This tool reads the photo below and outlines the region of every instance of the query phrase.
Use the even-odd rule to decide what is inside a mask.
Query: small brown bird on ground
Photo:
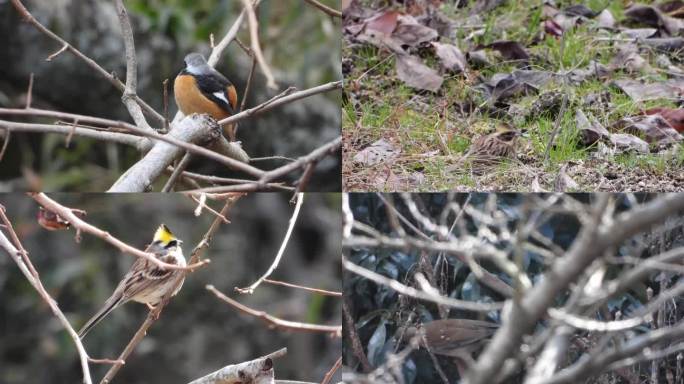
[[[506,123],[502,123],[497,126],[496,132],[480,137],[474,141],[466,154],[461,157],[456,165],[452,166],[447,170],[452,171],[460,168],[464,161],[470,162],[475,170],[499,164],[506,158],[515,158],[517,139],[521,134],[518,130]]]
[[[464,352],[468,353],[470,349],[481,346],[482,342],[492,336],[497,330],[499,325],[495,323],[483,321],[464,319],[444,319],[425,323],[418,327],[407,327],[402,338],[407,341],[415,336],[420,336],[420,343],[421,347],[426,348],[434,354],[457,357],[462,357]]]

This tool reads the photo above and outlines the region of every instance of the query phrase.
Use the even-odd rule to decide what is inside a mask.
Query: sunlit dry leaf
[[[617,36],[617,38],[624,39],[645,39],[653,36],[659,31],[655,28],[638,28],[634,29],[626,29],[621,31]]]
[[[605,9],[599,14],[598,19],[598,26],[599,28],[610,29],[614,29],[616,21],[613,15],[608,9]]]
[[[617,122],[615,126],[623,131],[644,137],[648,143],[659,145],[666,145],[682,141],[684,138],[659,114],[654,115],[626,117]]]
[[[672,79],[667,81],[663,81],[651,83],[645,83],[641,81],[628,79],[623,79],[612,82],[617,86],[631,98],[635,101],[641,101],[662,98],[666,98],[673,99],[683,94],[684,94],[684,79]]]
[[[648,115],[653,115],[658,114],[664,118],[674,129],[681,133],[684,132],[684,108],[675,109],[667,108],[653,108],[645,111],[644,113]]]
[[[396,66],[398,78],[411,87],[436,92],[442,86],[443,79],[437,71],[427,66],[417,57],[406,54],[396,54]]]
[[[580,137],[583,145],[588,146],[595,144],[599,140],[610,137],[610,132],[592,117],[591,122],[581,109],[577,109],[575,119],[577,128],[580,132]]]
[[[449,44],[444,44],[437,42],[432,42],[433,47],[435,48],[436,54],[441,61],[443,67],[449,71],[458,72],[464,72],[466,67],[466,59],[464,54],[455,45]]]
[[[411,191],[416,190],[418,186],[425,182],[425,175],[419,172],[415,172],[398,174],[390,169],[388,169],[386,174],[382,175],[376,175],[373,180],[373,184],[375,185],[377,190],[384,191]]]
[[[398,19],[400,13],[397,11],[387,11],[377,15],[366,20],[366,29],[377,31],[385,34],[390,35],[395,29],[397,25]]]
[[[614,146],[618,152],[625,152],[634,151],[640,153],[649,153],[649,148],[648,143],[637,137],[631,134],[627,134],[613,133],[610,137],[610,141]]]
[[[380,139],[357,153],[353,159],[356,162],[368,166],[372,166],[381,163],[390,161],[396,158],[400,154],[401,150],[393,145],[392,143],[385,139]]]

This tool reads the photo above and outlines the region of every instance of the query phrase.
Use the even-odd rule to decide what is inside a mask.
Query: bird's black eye
[[[167,248],[176,247],[178,244],[177,240],[172,240],[164,247]]]

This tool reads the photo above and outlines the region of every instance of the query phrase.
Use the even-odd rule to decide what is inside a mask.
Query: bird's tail
[[[78,334],[81,339],[97,324],[113,310],[121,304],[123,300],[122,294],[117,296],[113,296],[109,299],[108,299],[100,310],[86,322],[86,324],[79,330]]]

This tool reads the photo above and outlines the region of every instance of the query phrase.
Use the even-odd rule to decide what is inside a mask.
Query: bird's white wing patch
[[[230,104],[229,103],[225,96],[224,92],[214,92],[213,95],[218,98],[222,100],[228,104]]]

